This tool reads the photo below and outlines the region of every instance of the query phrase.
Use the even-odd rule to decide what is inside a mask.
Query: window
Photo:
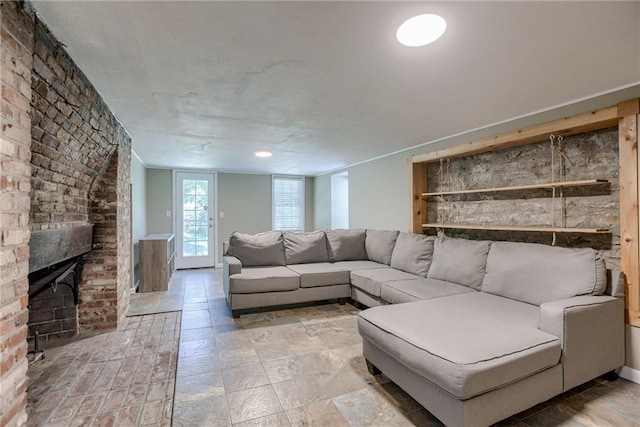
[[[272,185],[273,225],[273,230],[284,231],[304,231],[304,177],[273,176]]]

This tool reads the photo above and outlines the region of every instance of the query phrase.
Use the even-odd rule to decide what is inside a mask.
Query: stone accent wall
[[[2,1],[0,5],[0,24],[1,42],[0,53],[1,104],[0,123],[0,230],[0,425],[10,427],[26,424],[27,350],[28,256],[29,230],[28,226],[30,179],[30,127],[31,73],[32,59],[30,51],[31,39],[32,17],[21,12],[19,4]]]
[[[428,221],[479,224],[549,226],[555,221],[555,226],[580,227],[605,227],[611,229],[611,234],[556,234],[556,245],[568,247],[592,247],[599,250],[605,258],[608,268],[620,268],[620,256],[618,150],[618,128],[613,128],[564,138],[563,144],[566,157],[564,171],[566,181],[593,179],[609,179],[609,185],[564,188],[566,217],[561,217],[562,207],[559,197],[561,191],[557,189],[555,203],[550,189],[501,192],[429,198],[427,208]],[[521,185],[551,182],[551,156],[550,141],[461,158],[429,165],[427,183],[429,192],[462,190]],[[460,230],[446,230],[446,235],[465,238],[532,242],[552,244],[553,235],[549,233]],[[555,181],[560,181],[560,155],[556,152],[554,167]]]

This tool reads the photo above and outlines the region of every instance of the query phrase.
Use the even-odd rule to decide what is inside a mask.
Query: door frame
[[[213,265],[209,268],[216,268],[221,266],[217,263],[218,253],[218,202],[218,179],[217,172],[210,170],[178,169],[173,169],[172,172],[172,193],[173,191],[172,198],[173,210],[172,208],[173,219],[172,223],[177,242],[178,236],[178,227],[182,227],[182,224],[178,224],[178,210],[180,207],[178,204],[178,184],[177,173],[208,174],[212,175],[212,187],[213,195],[212,199],[213,217],[213,229],[214,229],[212,246],[214,253]],[[178,249],[176,246],[176,253]]]

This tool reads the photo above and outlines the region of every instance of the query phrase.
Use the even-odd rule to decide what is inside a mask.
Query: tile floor
[[[181,303],[178,356],[174,395],[166,398],[165,402],[173,401],[172,422],[174,426],[388,426],[413,425],[424,426],[441,425],[432,415],[383,375],[371,376],[367,371],[361,353],[361,340],[357,332],[355,317],[358,311],[352,305],[324,304],[246,314],[237,319],[232,318],[223,297],[220,270],[194,270],[176,272],[169,292],[138,295],[133,299],[132,313],[148,313],[159,308],[174,308]],[[605,426],[640,426],[640,385],[621,379],[611,383],[598,379],[506,420],[500,425],[533,426]],[[143,413],[136,419],[140,426],[149,421]]]

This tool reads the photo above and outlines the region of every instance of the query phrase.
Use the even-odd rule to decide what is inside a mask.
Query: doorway
[[[215,237],[214,174],[207,173],[176,172],[176,239],[177,243],[176,252],[176,269],[211,267],[215,266]]]

